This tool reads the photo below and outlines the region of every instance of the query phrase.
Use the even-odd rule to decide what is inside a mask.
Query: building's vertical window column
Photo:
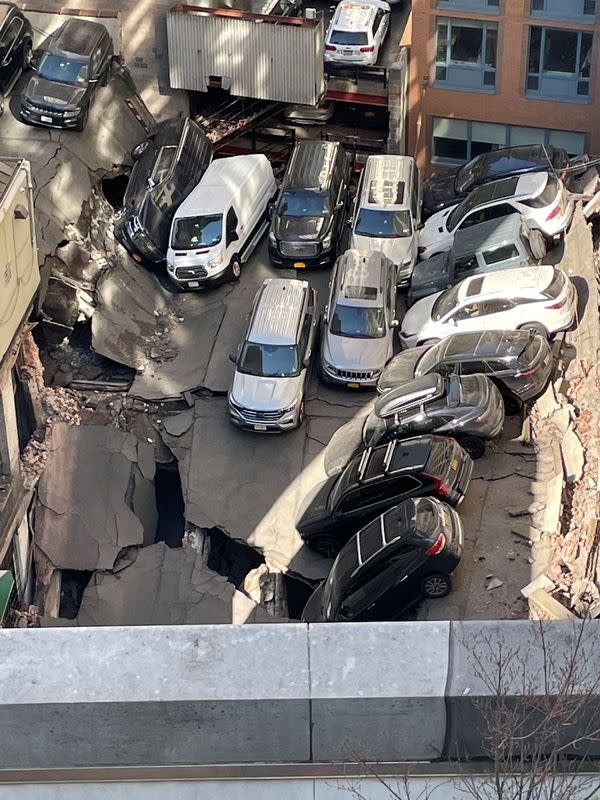
[[[437,29],[436,70],[435,77],[436,83],[450,87],[479,91],[495,91],[497,51],[497,42],[498,28],[497,23],[477,20],[446,18],[437,18]]]

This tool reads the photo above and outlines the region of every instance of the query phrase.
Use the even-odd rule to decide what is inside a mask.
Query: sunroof
[[[344,296],[349,299],[376,300],[378,292],[377,287],[349,285],[344,288]]]
[[[401,181],[381,179],[375,179],[370,182],[369,186],[368,203],[382,206],[391,205],[401,205],[404,201],[405,187],[405,183]]]

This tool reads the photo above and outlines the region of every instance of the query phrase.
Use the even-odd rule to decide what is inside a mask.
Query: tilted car
[[[485,451],[485,442],[500,435],[504,422],[504,407],[501,394],[495,385],[484,375],[473,375],[461,377],[454,375],[444,378],[436,373],[431,373],[407,383],[380,396],[367,416],[349,421],[335,432],[324,450],[324,464],[327,475],[338,474],[356,454],[366,447],[376,447],[394,439],[401,439],[426,434],[453,436],[472,458],[480,458]]]
[[[467,278],[446,291],[429,296],[419,301],[408,310],[403,320],[400,332],[400,340],[403,348],[434,342],[453,332],[476,331],[491,329],[528,329],[547,337],[552,334],[570,327],[574,320],[577,304],[577,293],[573,284],[563,270],[549,265],[544,265],[488,273]]]
[[[478,155],[458,169],[446,169],[430,177],[423,185],[423,215],[425,219],[433,214],[464,199],[472,190],[485,183],[511,176],[535,172],[551,172],[557,175],[569,186],[574,173],[566,171],[570,164],[569,156],[563,148],[540,144],[532,144],[498,149]],[[584,163],[581,170],[585,170]]]
[[[389,3],[384,0],[342,0],[337,7],[326,32],[324,59],[326,63],[342,66],[348,65],[371,66],[377,63],[381,46],[388,32],[391,9]]]
[[[321,342],[320,376],[323,380],[355,389],[366,387],[374,388],[383,368],[393,354],[393,332],[398,323],[396,317],[396,268],[382,253],[349,250],[337,260],[331,280],[329,300],[323,315]]]
[[[452,589],[451,574],[459,564],[463,549],[464,539],[461,521],[456,511],[434,498],[418,498],[408,500],[390,509],[363,528],[344,545],[334,562],[326,580],[317,587],[304,607],[302,622],[372,621],[393,621],[422,597],[436,599],[446,596]]]
[[[0,116],[3,112],[6,98],[15,85],[22,72],[30,67],[32,62],[32,53],[33,31],[31,23],[14,3],[8,2],[0,2]]]
[[[415,378],[436,372],[442,376],[484,374],[496,384],[503,396],[506,414],[516,413],[520,409],[522,401],[529,400],[541,393],[546,386],[553,370],[553,360],[550,346],[546,338],[531,331],[490,330],[484,332],[454,333],[432,346],[428,345],[409,349],[394,357],[387,365],[378,383],[378,391],[382,393],[403,385]]]
[[[329,478],[317,485],[305,498],[297,515],[296,526],[304,541],[315,550],[328,557],[335,555],[343,544],[356,529],[387,509],[406,499],[422,496],[435,496],[454,506],[461,502],[469,484],[473,463],[470,457],[454,439],[428,435],[400,441],[395,439],[385,445],[367,449],[352,459],[341,474]]]
[[[419,232],[419,257],[425,258],[450,249],[457,231],[481,222],[502,217],[516,211],[534,227],[539,229],[548,240],[564,233],[571,221],[574,209],[574,200],[565,189],[559,178],[552,174],[544,172],[537,172],[486,183],[475,189],[460,203],[438,212],[430,217]]]
[[[77,17],[73,17],[64,22],[57,31],[51,34],[46,41],[39,61],[32,65],[37,73],[29,81],[21,97],[20,118],[26,123],[56,128],[68,128],[83,132],[87,123],[90,107],[99,86],[108,84],[114,48],[112,39],[105,26],[100,23]]]

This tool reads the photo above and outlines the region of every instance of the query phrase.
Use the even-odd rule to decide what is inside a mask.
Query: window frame
[[[589,104],[591,97],[591,68],[593,56],[594,42],[593,31],[584,29],[564,28],[556,26],[541,25],[529,25],[525,81],[525,96],[531,98],[546,99],[567,102],[573,102]],[[561,32],[576,36],[575,73],[561,73],[554,70],[544,69],[544,63],[546,47],[546,36],[548,32]],[[553,79],[567,81],[576,86],[576,93],[568,96],[556,93],[550,93],[543,91],[544,80],[548,81]],[[582,67],[582,44],[584,35],[591,36],[589,73],[587,77],[581,75]],[[531,70],[530,67],[533,33],[537,28],[541,31],[540,45],[538,57],[538,71]],[[583,94],[579,93],[579,88],[582,83],[587,86],[587,92]],[[537,88],[532,88],[529,84],[537,80]]]
[[[498,46],[500,30],[499,23],[495,20],[490,21],[447,16],[436,16],[435,21],[435,41],[434,84],[439,87],[464,91],[482,92],[490,94],[496,93],[496,78],[498,67]],[[481,29],[481,47],[478,62],[473,64],[458,61],[452,58],[452,31],[453,25],[457,27]],[[450,69],[472,75],[479,73],[480,79],[477,84],[463,83],[453,80],[448,81],[448,73]],[[495,62],[493,67],[487,66],[488,33],[492,30],[496,32]],[[441,28],[445,27],[445,61],[439,58],[440,46],[439,37]],[[493,82],[485,84],[486,75],[493,75]],[[479,25],[466,25],[475,22]]]

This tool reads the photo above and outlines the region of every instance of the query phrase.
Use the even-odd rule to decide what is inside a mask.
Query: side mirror
[[[352,218],[348,218],[345,223],[346,227],[351,228],[353,223],[353,219]]]
[[[275,212],[276,207],[276,203],[273,202],[268,204],[267,211],[267,216],[270,221],[272,219]]]
[[[311,356],[311,352],[312,351],[308,350],[303,360],[303,364],[306,368],[310,365]]]
[[[239,236],[236,231],[232,231],[228,234],[227,238],[228,240],[228,244],[230,244],[234,242],[239,240]]]
[[[147,185],[149,189],[153,189],[156,185],[156,183],[152,177],[148,177],[147,180]]]
[[[89,80],[89,84],[94,84],[98,83],[99,79],[98,77],[94,77]]]
[[[326,305],[323,312],[322,316],[322,320],[325,325],[328,321],[328,305]]]
[[[399,325],[399,321],[396,319],[395,319],[391,321],[390,326],[392,328],[397,328]]]
[[[232,363],[237,364],[238,359],[237,354],[233,352],[232,352],[228,354],[229,361],[230,360]]]
[[[344,207],[345,204],[344,201],[341,201],[336,204],[336,210],[338,210]]]
[[[423,229],[424,227],[424,223],[420,221],[416,227],[417,232],[418,231]]]

